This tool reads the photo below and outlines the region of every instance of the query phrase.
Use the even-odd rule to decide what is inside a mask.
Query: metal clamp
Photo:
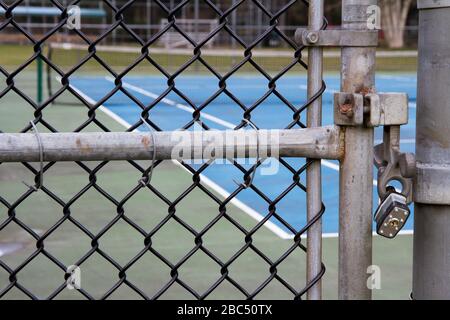
[[[372,127],[400,125],[408,123],[408,98],[407,94],[401,93],[380,93],[376,94],[372,93],[365,94],[335,93],[334,98],[334,118],[335,124],[345,126],[363,126]]]
[[[336,125],[345,126],[364,126],[364,98],[362,94],[340,93],[334,93],[334,121]]]
[[[389,184],[393,181],[397,181],[401,183],[402,187],[401,193],[407,198],[407,204],[412,203],[412,181],[415,171],[415,156],[410,153],[402,153],[400,150],[400,125],[394,125],[392,126],[384,126],[383,141],[384,142],[374,147],[374,163],[378,170],[377,189],[380,198],[384,199],[388,191]]]
[[[298,28],[295,33],[295,38],[296,42],[302,45],[307,46],[336,47],[374,47],[378,46],[378,31],[374,30],[319,30],[315,31],[302,28]]]
[[[334,94],[334,120],[336,125],[345,126],[360,126],[373,127],[384,126],[383,143],[376,146],[374,151],[375,155],[374,160],[375,164],[378,169],[378,193],[380,198],[385,199],[389,184],[393,181],[398,181],[402,186],[402,193],[407,199],[408,204],[412,202],[412,178],[415,173],[415,158],[413,154],[400,152],[400,126],[408,123],[408,98],[407,94],[401,93],[371,93],[363,94],[343,93],[339,92]]]
[[[390,111],[383,112],[382,104],[378,95],[370,95],[367,98],[371,107],[369,120],[376,124],[383,124],[383,143],[374,147],[374,163],[378,170],[377,189],[379,197],[381,201],[375,213],[374,219],[376,223],[376,230],[379,235],[389,238],[394,238],[405,224],[410,214],[410,210],[408,206],[412,201],[412,178],[415,173],[415,158],[413,154],[400,152],[400,122],[404,121],[403,116],[408,113],[401,108],[403,104],[399,102],[399,95],[386,96],[384,100],[391,102],[384,106],[391,106]],[[401,183],[402,189],[398,192],[392,184],[393,180]]]

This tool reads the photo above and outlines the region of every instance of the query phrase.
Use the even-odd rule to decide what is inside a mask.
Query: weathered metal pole
[[[373,146],[374,132],[373,128],[361,127],[345,127],[345,151],[344,158],[340,163],[339,239],[339,299],[371,299],[371,292],[367,286],[367,269],[372,263],[372,205],[373,183]],[[376,48],[372,47],[342,47],[341,92],[366,94],[374,91],[375,56]],[[377,0],[342,0],[342,28],[349,30],[367,30],[369,6],[377,4]]]
[[[28,162],[39,161],[42,151],[43,161],[86,161],[109,160],[137,160],[152,159],[155,150],[155,159],[159,160],[178,159],[210,159],[211,155],[218,159],[254,157],[259,151],[260,157],[307,157],[315,159],[341,159],[343,149],[340,129],[334,126],[314,128],[285,130],[264,130],[196,131],[169,131],[149,133],[112,132],[94,133],[0,133],[0,162]]]
[[[321,271],[322,263],[322,221],[318,220],[310,228],[307,233],[307,282],[313,281]],[[321,179],[321,162],[318,160],[312,162],[307,169],[307,217],[308,221],[312,220],[320,213],[322,204]],[[323,68],[323,49],[319,46],[314,47],[310,47],[308,51],[308,99],[310,99],[319,92],[322,86]],[[313,31],[320,30],[323,23],[324,5],[322,0],[311,1],[309,7],[309,24],[308,28]],[[322,98],[320,97],[309,106],[307,114],[307,123],[308,127],[320,127],[322,122]],[[307,291],[307,298],[310,300],[319,300],[322,296],[322,290],[321,279]]]
[[[419,55],[418,78],[416,152],[417,165],[414,198],[415,203],[413,277],[413,299],[450,299],[450,125],[450,0],[419,0]]]

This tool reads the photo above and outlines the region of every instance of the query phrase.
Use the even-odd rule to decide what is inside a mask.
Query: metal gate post
[[[308,283],[312,282],[321,271],[322,265],[322,221],[318,220],[307,230],[307,279]],[[321,177],[321,160],[316,160],[311,163],[307,169],[307,185],[308,189],[307,196],[307,214],[308,222],[312,220],[320,213],[322,206]],[[320,90],[322,86],[323,68],[323,48],[318,46],[316,47],[310,47],[308,53],[308,99],[313,98]],[[309,30],[320,30],[324,20],[323,19],[324,7],[323,0],[311,1],[309,7]],[[308,127],[317,127],[321,126],[322,118],[322,98],[318,97],[308,108],[307,117],[307,123]],[[307,291],[307,298],[310,300],[319,300],[322,296],[322,292],[321,279]]]
[[[450,146],[450,32],[450,0],[418,0],[419,11],[419,57],[418,80],[417,111],[416,155],[417,163],[414,196],[415,206],[414,239],[413,278],[413,299],[450,299]]]
[[[339,299],[371,299],[371,292],[367,286],[367,269],[372,263],[372,205],[373,183],[373,162],[374,130],[363,126],[345,127],[345,154],[340,164],[339,232]],[[342,92],[367,94],[374,90],[375,57],[376,47],[342,47],[341,88]],[[348,30],[367,30],[368,16],[368,7],[377,4],[377,0],[342,0],[342,28]]]

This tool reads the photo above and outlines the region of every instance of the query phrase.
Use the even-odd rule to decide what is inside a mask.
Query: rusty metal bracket
[[[335,124],[343,126],[362,126],[371,127],[401,125],[408,123],[408,98],[407,94],[401,93],[379,93],[377,94],[371,93],[363,95],[364,94],[343,93],[339,92],[334,94],[334,118]]]
[[[408,98],[407,94],[401,93],[377,93],[359,94],[338,92],[334,94],[334,121],[336,125],[343,126],[356,126],[375,127],[384,126],[383,142],[375,147],[374,154],[374,161],[375,165],[378,169],[378,193],[380,198],[384,198],[387,192],[387,188],[392,181],[398,181],[402,186],[402,193],[406,196],[408,204],[412,202],[412,179],[415,174],[415,158],[413,154],[400,152],[400,126],[408,123]]]
[[[378,46],[378,31],[374,30],[369,31],[367,30],[319,30],[315,31],[302,28],[298,28],[295,33],[295,38],[296,42],[302,45],[307,46],[336,47],[374,47]]]
[[[375,94],[371,93],[364,96],[365,104],[368,108],[367,112],[366,125],[372,127],[383,126],[383,143],[374,147],[374,162],[378,170],[377,190],[380,198],[383,199],[388,191],[388,187],[392,181],[397,181],[401,183],[402,187],[401,193],[405,196],[408,204],[412,203],[412,179],[415,173],[415,154],[400,152],[400,126],[408,123],[408,96],[404,93],[383,93]]]
[[[334,94],[334,121],[336,125],[345,126],[364,126],[364,98],[362,94],[343,93],[339,92]]]

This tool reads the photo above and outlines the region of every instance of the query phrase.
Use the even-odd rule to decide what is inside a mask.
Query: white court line
[[[377,78],[389,80],[406,81],[411,83],[412,84],[416,82],[416,78],[415,75],[411,75],[411,77],[394,75],[380,74],[382,75],[377,75]],[[412,80],[414,81],[411,81]]]
[[[122,81],[122,86],[129,89],[151,98],[156,99],[160,96],[139,87],[130,84]],[[202,111],[202,117],[230,129],[234,129],[236,127],[232,123],[228,122],[216,117]],[[160,101],[168,105],[170,105],[187,112],[191,113],[195,110],[193,108],[176,102],[167,98],[164,98]],[[114,78],[107,76],[105,78],[106,80],[114,83]]]
[[[326,88],[328,89],[325,89],[324,93],[331,94],[333,94],[339,92],[338,90],[334,90],[330,89]],[[307,91],[308,88],[307,85],[298,85],[298,89],[299,87],[302,91],[303,90]]]
[[[236,198],[234,198],[229,202],[231,203],[243,211],[258,222],[262,221],[264,217],[256,211],[251,208]],[[279,227],[271,221],[265,221],[264,226],[275,234],[282,239],[293,239],[294,235],[286,232]],[[208,178],[202,174],[200,174],[201,181],[206,185],[221,195],[222,197],[227,198],[231,195],[229,192],[219,186]],[[131,124],[104,106],[102,104],[98,109],[100,110],[122,125],[126,128],[130,128]],[[71,84],[70,83],[71,88],[75,91],[88,102],[92,104],[97,102],[85,94],[80,90]],[[181,163],[175,160],[172,160],[173,163],[187,172],[190,173]],[[135,128],[134,132],[139,132],[139,130]],[[192,111],[191,107],[189,111]]]
[[[401,139],[400,142],[402,144],[415,144],[416,140],[414,139]],[[384,142],[380,139],[376,139],[378,140],[375,140],[375,144],[379,144]]]
[[[322,237],[325,238],[336,238],[340,235],[337,233],[324,233]],[[413,230],[402,230],[398,232],[398,235],[413,235]],[[381,236],[374,231],[373,231],[372,235],[375,236],[379,237]]]

